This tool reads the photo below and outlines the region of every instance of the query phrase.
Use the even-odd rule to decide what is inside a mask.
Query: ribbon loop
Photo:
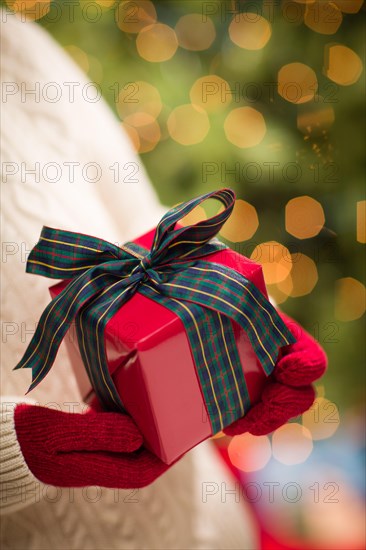
[[[187,260],[206,255],[206,252],[203,247],[218,233],[222,226],[230,216],[235,203],[235,193],[230,189],[224,189],[206,194],[177,206],[169,211],[163,217],[157,228],[153,245],[152,250],[157,253],[159,263],[173,263],[181,261],[183,259]],[[199,222],[195,224],[178,229],[174,229],[177,222],[188,214],[197,206],[209,199],[216,199],[224,205],[223,211],[208,219]]]
[[[42,231],[38,242],[29,255],[27,262],[26,272],[33,273],[56,279],[66,279],[73,278],[78,276],[87,270],[99,264],[112,260],[125,259],[130,258],[124,251],[111,243],[101,239],[77,233],[50,228],[45,226]]]
[[[274,308],[255,286],[239,273],[222,265],[205,261],[206,256],[227,247],[213,238],[231,214],[235,201],[235,193],[230,189],[224,189],[201,196],[168,211],[157,226],[152,249],[147,251],[135,243],[127,243],[120,248],[101,239],[71,232],[44,227],[39,241],[30,254],[26,271],[52,278],[71,280],[67,287],[51,302],[42,315],[32,339],[22,359],[15,368],[32,368],[32,389],[39,383],[51,368],[62,340],[71,324],[75,319],[80,352],[93,388],[103,405],[109,410],[123,410],[123,405],[109,373],[103,333],[108,322],[115,314],[137,291],[168,308],[181,318],[185,328],[213,430],[218,431],[244,414],[250,405],[245,379],[233,336],[232,321],[236,322],[247,332],[253,348],[267,375],[273,370],[280,347],[296,341]],[[198,205],[210,198],[218,199],[225,208],[211,218],[187,227],[175,229],[176,223]]]

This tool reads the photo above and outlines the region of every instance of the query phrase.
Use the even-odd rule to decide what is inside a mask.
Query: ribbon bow
[[[125,410],[108,369],[104,340],[104,331],[107,323],[128,299],[138,292],[172,310],[183,322],[191,348],[212,427],[213,434],[245,414],[250,405],[248,392],[233,333],[231,320],[237,322],[247,333],[255,352],[267,375],[273,370],[280,347],[294,342],[294,338],[274,308],[256,287],[242,275],[227,267],[205,260],[206,256],[227,247],[213,238],[231,214],[235,201],[235,193],[230,189],[222,189],[186,202],[168,211],[157,226],[151,251],[131,242],[119,247],[101,239],[81,234],[44,227],[39,241],[30,253],[26,271],[56,279],[72,279],[66,288],[52,300],[43,313],[33,337],[22,359],[15,368],[32,368],[32,381],[29,392],[41,381],[51,368],[62,340],[71,324],[75,321],[80,352],[94,391],[104,406],[111,410]],[[224,206],[224,210],[211,218],[186,227],[175,229],[175,223],[208,198],[218,199]]]

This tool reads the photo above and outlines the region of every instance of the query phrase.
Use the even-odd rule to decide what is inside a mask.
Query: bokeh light
[[[337,458],[345,450],[335,445],[334,451],[335,459],[329,462],[327,469],[328,479],[337,480],[337,482],[326,483],[325,487],[333,492],[331,498],[324,497],[310,503],[302,508],[301,519],[302,532],[310,533],[307,538],[311,542],[304,548],[322,550],[365,550],[365,507],[361,486],[363,479],[358,486],[356,479],[352,484],[348,480],[356,478],[359,465],[354,471],[354,465],[359,463],[357,457],[349,452],[351,456],[347,469],[338,465]],[[331,447],[332,443],[327,443],[323,446]],[[353,465],[351,459],[354,459]]]
[[[34,21],[41,19],[50,11],[51,4],[51,0],[6,0],[8,7],[16,13],[21,14],[29,20]]]
[[[153,116],[147,113],[140,112],[127,116],[124,120],[125,124],[135,129],[138,135],[139,143],[137,144],[139,153],[144,153],[152,151],[160,141],[161,135],[160,126]]]
[[[257,110],[251,107],[240,107],[229,112],[224,123],[224,128],[225,134],[228,140],[239,148],[247,148],[256,146],[262,141],[266,133],[266,124],[263,115]]]
[[[363,64],[361,58],[351,49],[341,44],[329,44],[325,46],[324,55],[324,65],[323,72],[328,78],[339,85],[346,86],[354,84],[359,78],[363,69]]]
[[[278,73],[278,92],[283,98],[289,102],[297,104],[305,103],[313,99],[318,88],[318,83],[316,74],[310,67],[302,63],[294,62],[283,66]]]
[[[210,127],[209,120],[207,114],[203,109],[191,104],[185,104],[175,108],[170,114],[168,118],[167,125],[169,133],[173,140],[183,145],[192,145],[201,142],[208,134]]]
[[[354,14],[358,12],[361,8],[364,2],[364,0],[332,0],[335,5],[344,13],[350,14]]]
[[[294,269],[294,264],[291,271],[291,272],[284,280],[280,281],[275,285],[270,285],[268,291],[272,293],[273,299],[278,294],[280,298],[280,301],[276,303],[281,303],[291,296],[293,298],[294,286],[292,277],[292,273]],[[274,293],[272,290],[273,286],[275,289]],[[314,284],[311,289],[313,290]]]
[[[101,6],[103,8],[107,9],[112,7],[116,2],[116,0],[94,0],[94,2]]]
[[[303,463],[310,455],[313,448],[313,443],[310,431],[305,427],[297,423],[289,423],[277,429],[272,436],[272,452],[274,457],[280,462],[287,465],[293,465]]]
[[[216,112],[225,108],[232,100],[230,87],[227,81],[216,75],[212,74],[213,75],[206,75],[197,79],[190,90],[190,98],[192,103],[199,106],[209,112]]]
[[[290,200],[287,204],[285,210],[285,221],[286,231],[299,239],[304,239],[313,237],[319,234],[325,223],[325,217],[323,208],[321,204],[310,196],[301,196]]]
[[[363,278],[364,246],[366,239],[366,203],[362,187],[365,142],[362,121],[364,110],[361,89],[364,83],[363,32],[364,0],[229,0],[204,3],[190,2],[156,2],[149,0],[105,0],[70,2],[66,1],[8,0],[7,4],[40,21],[37,25],[53,36],[99,88],[140,158],[163,205],[174,204],[220,187],[232,186],[238,196],[231,216],[218,235],[227,245],[262,265],[268,293],[284,311],[300,322],[326,350],[330,366],[323,380],[325,390],[317,388],[317,398],[311,409],[271,435],[258,438],[247,433],[230,439],[222,432],[212,437],[225,453],[231,441],[229,457],[241,471],[239,486],[243,489],[254,480],[258,482],[258,499],[248,500],[255,507],[262,548],[362,549],[364,538],[364,511],[361,506],[363,473],[357,464],[362,454],[363,398],[361,383],[364,365],[365,282]],[[42,104],[48,98],[40,80],[21,82],[14,98],[28,108],[37,96]],[[137,181],[140,175],[129,167],[130,147],[118,150],[118,140],[107,147],[122,167],[124,180]],[[185,227],[217,214],[220,204],[212,199],[178,222]],[[268,487],[261,486],[272,479],[279,482],[274,503],[269,502]],[[20,32],[18,48],[8,52],[21,62],[26,52]],[[107,126],[91,137],[96,143],[109,133]],[[298,502],[290,502],[297,481],[299,485]],[[15,92],[14,83],[8,82],[6,94]],[[85,95],[81,85],[75,89],[76,95]],[[60,106],[56,104],[51,106],[56,116]],[[64,98],[69,89],[62,87]],[[96,102],[96,111],[103,101]]]
[[[14,11],[18,12],[22,12],[29,8],[33,8],[39,4],[46,3],[50,3],[48,2],[44,2],[37,0],[6,0],[6,5]]]
[[[312,292],[318,281],[318,271],[315,263],[311,258],[304,254],[300,253],[291,254],[292,262],[292,266],[291,273],[282,281],[278,282],[277,287],[279,291],[286,296],[289,296],[293,298],[306,295]]]
[[[307,4],[304,16],[304,23],[312,30],[321,34],[331,35],[337,32],[342,22],[343,18],[342,13],[335,3],[331,1],[329,2],[322,0],[317,0],[316,2]]]
[[[216,38],[216,30],[211,18],[207,16],[203,18],[202,14],[191,14],[183,15],[178,21],[175,27],[175,31],[177,36],[179,45],[185,49],[193,51],[200,51],[208,49]]]
[[[140,32],[145,27],[154,24],[157,20],[157,14],[153,2],[146,0],[136,0],[132,1],[128,0],[119,2],[115,14],[117,25],[123,32],[135,34]]]
[[[235,204],[231,216],[225,223],[220,231],[220,235],[232,242],[240,242],[251,238],[257,230],[259,225],[258,217],[255,207],[243,200],[239,199],[235,201]]]
[[[283,291],[279,289],[279,285],[277,284],[269,284],[265,285],[267,286],[268,295],[270,299],[274,305],[279,305],[285,302],[289,298],[289,294],[284,292]],[[287,278],[284,280],[287,281]]]
[[[229,444],[228,449],[229,458],[234,466],[245,472],[252,472],[262,469],[269,461],[271,457],[271,445],[268,436],[254,436],[250,433],[246,433],[241,435],[233,437]]]
[[[347,322],[359,319],[365,313],[366,301],[366,290],[364,285],[359,281],[351,277],[346,277],[337,280],[335,287],[335,316],[338,320]]]
[[[88,55],[80,48],[77,46],[73,45],[65,46],[65,48],[67,52],[74,60],[85,73],[88,73],[90,67]]]
[[[250,258],[254,261],[261,264],[266,284],[275,284],[285,280],[293,268],[292,257],[288,249],[283,245],[275,241],[267,241],[269,242],[264,242],[256,246],[251,255]]]
[[[102,63],[100,62],[98,58],[91,55],[88,55],[89,68],[88,75],[90,78],[92,82],[101,83],[103,79],[104,74],[103,67]]]
[[[240,14],[240,17],[234,16],[229,26],[229,35],[233,43],[241,48],[249,50],[258,50],[263,48],[268,42],[272,34],[270,22],[257,14],[248,12]]]
[[[297,127],[305,136],[313,136],[324,135],[324,132],[328,131],[335,121],[335,115],[334,108],[329,103],[325,102],[323,96],[315,95],[313,100],[303,104],[298,104]]]
[[[339,410],[336,404],[323,397],[317,397],[315,400],[311,408],[302,415],[302,425],[309,430],[313,440],[319,440],[329,438],[335,433],[339,426],[340,422]]]
[[[215,440],[220,439],[226,437],[227,437],[225,433],[222,431],[221,431],[217,433],[210,437],[212,438],[209,438]]]
[[[118,111],[119,116],[123,119],[129,115],[141,112],[148,114],[153,118],[157,118],[162,109],[162,103],[159,91],[156,87],[149,83],[144,81],[137,81],[135,82],[130,82],[124,85],[119,94],[116,106]]]
[[[365,0],[332,0],[333,4],[334,4],[344,13],[356,13],[360,11]]]
[[[362,201],[358,201],[357,204],[357,241],[361,243],[366,243],[366,201],[364,200]]]
[[[183,226],[187,226],[195,224],[199,222],[207,219],[207,215],[203,207],[199,205],[193,209],[193,210],[180,220],[179,219],[179,224]]]
[[[130,140],[135,151],[138,152],[140,148],[140,141],[138,131],[132,126],[123,122],[121,125],[124,130],[127,134]]]
[[[136,40],[136,44],[137,50],[140,56],[147,61],[157,63],[167,61],[173,57],[178,47],[178,41],[174,30],[166,24],[158,23],[143,28],[139,33]]]

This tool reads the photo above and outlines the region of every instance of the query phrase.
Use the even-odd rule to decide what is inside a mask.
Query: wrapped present
[[[95,394],[106,410],[126,411],[132,416],[144,436],[145,445],[169,465],[194,446],[243,416],[260,396],[267,377],[273,370],[280,348],[294,342],[294,338],[268,300],[260,266],[231,250],[214,238],[231,213],[235,200],[235,193],[228,188],[199,197],[172,209],[163,217],[156,229],[121,247],[93,237],[44,227],[39,241],[28,258],[27,271],[65,280],[51,288],[52,301],[43,313],[33,338],[23,358],[16,368],[31,368],[33,376],[30,389],[34,388],[51,368],[59,346],[68,331],[67,343],[82,396],[87,401]],[[216,198],[224,204],[224,210],[211,218],[187,227],[178,226],[178,221],[207,198]],[[76,331],[76,338],[72,338],[72,326]]]

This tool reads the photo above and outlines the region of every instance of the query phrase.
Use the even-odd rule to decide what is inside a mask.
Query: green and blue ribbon
[[[61,293],[51,301],[43,313],[33,337],[22,359],[15,368],[32,368],[32,382],[28,391],[36,387],[50,370],[60,345],[71,324],[75,321],[80,352],[92,386],[101,403],[109,410],[123,411],[124,407],[108,369],[104,338],[106,324],[124,304],[137,292],[170,309],[181,319],[186,331],[213,432],[217,432],[245,414],[250,406],[249,396],[233,333],[232,321],[238,323],[247,334],[266,375],[273,371],[280,347],[295,342],[294,338],[274,308],[253,283],[236,271],[220,264],[206,261],[206,256],[227,248],[214,238],[231,213],[235,202],[235,193],[230,189],[221,189],[201,196],[173,208],[165,214],[157,227],[151,251],[131,242],[119,247],[101,239],[77,233],[44,227],[38,243],[29,254],[26,271],[56,279],[70,279],[69,283]],[[204,201],[211,198],[219,200],[224,206],[223,210],[211,218],[186,227],[175,228],[176,223]]]

